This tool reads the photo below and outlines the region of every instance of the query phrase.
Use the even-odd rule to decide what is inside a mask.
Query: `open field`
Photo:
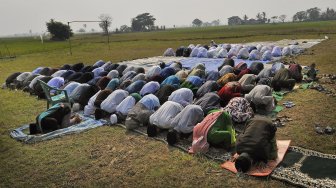
[[[23,124],[35,121],[36,115],[46,109],[46,101],[38,100],[26,93],[19,91],[0,90],[0,187],[28,187],[34,186],[43,187],[94,186],[129,187],[175,187],[179,186],[188,187],[226,187],[243,187],[247,186],[260,187],[285,187],[289,185],[271,179],[239,178],[227,171],[220,169],[219,164],[199,156],[194,157],[182,152],[177,149],[168,147],[162,143],[133,133],[127,133],[120,127],[102,127],[83,133],[32,145],[24,145],[9,138],[9,131]],[[230,27],[226,26],[203,28],[190,28],[144,33],[113,34],[110,38],[110,50],[108,50],[105,37],[97,35],[82,35],[76,36],[72,39],[73,49],[73,55],[69,56],[68,42],[51,42],[47,41],[42,45],[38,39],[21,38],[13,39],[0,39],[0,51],[5,52],[4,43],[11,52],[17,55],[17,59],[10,61],[0,60],[0,83],[4,82],[7,76],[16,71],[30,71],[39,66],[57,67],[67,63],[75,63],[80,61],[86,64],[92,64],[99,59],[108,60],[115,62],[132,59],[161,55],[166,48],[199,43],[207,44],[213,39],[218,43],[231,42],[274,41],[284,39],[315,38],[323,38],[327,34],[330,39],[310,49],[304,54],[294,59],[299,63],[305,65],[315,62],[321,73],[336,73],[335,63],[336,57],[336,21],[328,22],[294,23]],[[336,134],[329,136],[317,135],[314,131],[314,122],[319,124],[336,128],[336,98],[331,97],[313,90],[296,90],[286,96],[284,100],[293,100],[297,105],[293,108],[284,110],[279,114],[290,116],[293,120],[284,127],[278,129],[277,139],[292,139],[292,144],[327,153],[336,154]],[[336,89],[334,85],[326,84],[325,87]]]

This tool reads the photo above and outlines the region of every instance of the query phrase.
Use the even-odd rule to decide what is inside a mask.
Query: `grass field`
[[[239,178],[227,171],[220,169],[219,164],[199,156],[191,156],[154,140],[132,133],[126,133],[123,129],[116,127],[102,127],[83,133],[32,145],[24,145],[9,138],[9,131],[21,125],[34,121],[37,114],[45,110],[46,102],[19,91],[0,90],[0,187],[46,187],[92,186],[129,187],[203,187],[243,187],[247,186],[260,187],[285,187],[290,186],[271,179]],[[326,34],[331,38],[310,49],[305,54],[294,58],[299,63],[305,65],[315,62],[322,73],[335,73],[336,21],[325,22],[295,23],[229,27],[225,26],[205,28],[188,28],[155,32],[142,33],[114,34],[110,37],[110,51],[107,46],[106,38],[98,35],[84,35],[76,36],[72,39],[73,49],[73,56],[69,55],[68,42],[51,42],[47,41],[42,45],[38,39],[24,38],[0,39],[0,52],[5,53],[8,49],[18,57],[14,60],[8,61],[0,60],[0,82],[4,82],[7,76],[16,71],[30,71],[39,66],[58,67],[67,63],[75,63],[80,61],[86,64],[92,64],[99,59],[108,60],[115,62],[139,58],[161,55],[166,48],[198,43],[207,44],[213,39],[218,43],[231,42],[272,41],[284,39],[315,38],[323,38]],[[314,123],[336,127],[335,111],[336,99],[313,90],[297,90],[285,96],[285,100],[293,100],[296,104],[295,108],[283,110],[280,115],[289,115],[293,120],[284,127],[278,129],[277,139],[292,139],[292,144],[336,155],[336,135],[326,136],[317,135],[314,131]],[[326,87],[336,89],[334,84],[325,84]]]

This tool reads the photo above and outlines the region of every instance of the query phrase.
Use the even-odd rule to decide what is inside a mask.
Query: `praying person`
[[[235,166],[237,171],[246,172],[251,168],[252,164],[256,163],[261,162],[267,163],[268,160],[275,160],[277,157],[277,148],[275,135],[277,128],[273,125],[271,120],[264,117],[253,117],[247,124],[244,131],[241,133],[237,139],[236,146],[236,150],[239,157],[235,161]]]

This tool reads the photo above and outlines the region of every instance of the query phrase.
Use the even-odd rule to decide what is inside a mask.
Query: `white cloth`
[[[270,66],[269,68],[265,68],[259,73],[257,77],[260,79],[263,78],[267,78],[271,77],[272,72],[272,68]]]
[[[116,124],[118,122],[118,118],[117,118],[116,114],[112,114],[110,117],[110,121],[111,125]]]
[[[272,56],[274,57],[278,57],[282,55],[282,51],[280,47],[278,46],[277,46],[273,48],[272,52]]]
[[[300,51],[300,47],[299,49],[297,45],[290,45],[289,48],[291,49],[291,53],[294,54],[299,54],[301,50]]]
[[[252,50],[249,55],[249,60],[260,60],[261,56],[258,50]]]
[[[120,89],[118,89],[114,91],[101,103],[101,109],[105,111],[110,113],[114,113],[116,111],[116,107],[128,96],[128,92]]]
[[[262,56],[262,60],[265,61],[271,60],[272,58],[272,56],[271,51],[268,50],[264,52]]]
[[[261,55],[262,54],[267,51],[270,50],[268,46],[263,46],[260,50]]]
[[[102,90],[99,91],[89,99],[88,103],[84,108],[84,115],[90,115],[94,114],[94,113],[96,109],[96,106],[95,108],[94,103],[97,97]]]
[[[190,48],[192,51],[195,47],[195,45],[194,44],[191,44],[187,47]]]
[[[217,55],[218,53],[216,49],[209,49],[207,52],[207,57],[210,58],[217,58]]]
[[[186,106],[191,103],[192,103],[193,99],[193,93],[190,89],[186,88],[181,88],[173,92],[172,93],[168,98],[168,101],[173,101],[178,103],[185,107]]]
[[[262,105],[266,105],[265,110],[270,111],[272,111],[274,108],[274,100],[272,94],[272,90],[269,86],[265,85],[256,85],[247,95],[246,93],[245,97],[249,102],[253,102],[256,106]]]
[[[107,74],[107,78],[108,77],[112,79],[115,78],[119,78],[119,72],[116,70],[112,70]]]
[[[218,52],[217,58],[227,58],[228,56],[227,50],[223,48],[219,50],[221,51]]]
[[[122,73],[122,75],[125,75],[127,72],[134,71],[136,67],[134,66],[128,66]]]
[[[233,67],[230,66],[230,65],[227,65],[223,66],[219,72],[220,77],[221,77],[228,73],[233,73]]]
[[[21,82],[25,80],[25,79],[31,75],[33,74],[30,72],[24,72],[22,73],[16,77],[16,80]]]
[[[59,77],[68,70],[59,70],[57,71],[50,76],[54,77]]]
[[[239,51],[235,48],[231,48],[228,53],[228,55],[227,53],[228,57],[230,57],[237,56],[238,52]]]
[[[249,53],[247,48],[241,48],[238,53],[238,54],[237,58],[240,59],[248,59],[249,57]]]
[[[31,89],[33,89],[34,85],[36,84],[38,80],[44,77],[44,75],[40,75],[36,77],[30,82],[29,87]]]
[[[101,66],[102,68],[107,69],[105,68],[109,66],[112,65],[112,62],[110,61],[107,62]]]
[[[132,83],[134,83],[136,81],[141,80],[146,81],[146,74],[142,73],[137,74],[135,77],[132,78]]]
[[[149,120],[151,125],[155,125],[160,128],[163,129],[168,129],[172,128],[171,125],[172,119],[174,119],[175,118],[177,114],[181,112],[183,108],[183,106],[178,103],[171,101],[166,101],[159,109],[150,116]]]
[[[167,57],[171,56],[175,56],[175,53],[173,49],[172,48],[168,48],[163,54],[163,56],[167,56]]]
[[[194,50],[191,51],[190,57],[197,57],[198,51],[199,53],[199,49],[200,48],[196,47],[192,49]]]
[[[136,103],[136,100],[131,96],[127,96],[116,108],[116,112],[118,112],[122,114],[123,115],[127,115],[128,113],[133,107]]]
[[[80,83],[73,81],[72,81],[64,87],[64,91],[65,89],[68,95],[69,96],[70,96],[73,90],[80,85]]]
[[[256,80],[257,76],[253,74],[244,74],[239,80],[238,82],[240,83],[242,88],[244,91],[248,91],[252,90],[255,86],[256,84]]]
[[[284,47],[282,50],[282,56],[288,56],[292,55],[290,47]]]
[[[157,75],[160,75],[161,69],[159,66],[154,66],[152,67],[147,71],[146,75],[148,79],[149,79]]]
[[[197,55],[198,58],[207,58],[207,49],[203,47],[200,47]]]
[[[171,123],[171,125],[177,132],[186,133],[184,134],[190,133],[192,132],[195,125],[203,120],[204,116],[204,113],[201,107],[197,105],[188,105],[175,117]]]

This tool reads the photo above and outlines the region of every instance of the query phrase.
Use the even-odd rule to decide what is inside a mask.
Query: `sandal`
[[[331,134],[335,133],[335,129],[329,126],[328,126],[324,129],[324,133],[327,134],[331,135]]]

